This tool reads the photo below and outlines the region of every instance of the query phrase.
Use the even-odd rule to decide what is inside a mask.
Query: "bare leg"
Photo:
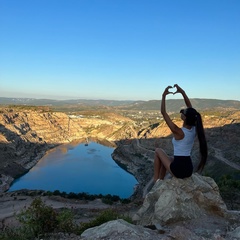
[[[166,174],[166,169],[164,165],[162,163],[160,170],[160,174],[159,178],[161,179],[165,179],[164,178]]]
[[[154,163],[154,179],[155,183],[158,179],[164,179],[166,172],[167,171],[168,171],[173,175],[171,172],[170,167],[170,165],[173,160],[174,159],[170,157],[164,152],[165,151],[159,148],[156,148],[155,152]]]
[[[162,163],[161,162],[155,150],[154,163],[154,182],[155,182],[159,179],[160,175],[160,171]]]

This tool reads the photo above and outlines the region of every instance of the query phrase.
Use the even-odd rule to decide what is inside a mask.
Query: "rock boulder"
[[[220,195],[218,187],[214,180],[209,177],[205,177],[195,173],[190,178],[182,179],[173,178],[171,179],[157,181],[144,200],[142,207],[139,210],[133,217],[134,221],[141,225],[156,225],[158,224],[163,225],[175,223],[181,221],[194,219],[208,215],[214,216],[225,217],[227,214],[227,208]]]
[[[149,229],[144,228],[141,226],[137,226],[129,223],[121,219],[116,220],[110,221],[99,226],[85,230],[81,236],[82,239],[113,239],[130,240],[128,239],[135,240],[155,240],[159,239],[159,234]]]

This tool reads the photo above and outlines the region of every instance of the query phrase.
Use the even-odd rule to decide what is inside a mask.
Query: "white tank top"
[[[174,137],[172,140],[173,145],[174,149],[174,156],[190,156],[191,152],[193,146],[196,133],[196,130],[194,126],[190,129],[188,129],[184,127],[182,127],[182,129],[184,133],[184,138],[180,140],[176,140]]]

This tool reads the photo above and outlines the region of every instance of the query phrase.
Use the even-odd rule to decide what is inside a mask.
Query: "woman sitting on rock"
[[[159,179],[164,179],[166,174],[166,170],[170,172],[174,177],[179,178],[186,178],[191,176],[193,172],[193,166],[192,161],[190,156],[191,152],[193,146],[196,133],[197,132],[200,147],[201,159],[197,170],[200,171],[204,168],[206,162],[207,156],[207,145],[204,132],[201,115],[193,108],[189,99],[184,90],[175,83],[176,92],[174,93],[168,91],[173,87],[169,86],[165,89],[162,95],[161,112],[165,121],[173,134],[173,138],[172,141],[174,149],[174,157],[168,156],[163,149],[159,148],[155,149],[154,166],[154,183]],[[166,96],[169,94],[174,94],[179,92],[183,97],[187,108],[180,111],[183,122],[183,126],[180,128],[175,124],[172,121],[166,111],[165,102]]]

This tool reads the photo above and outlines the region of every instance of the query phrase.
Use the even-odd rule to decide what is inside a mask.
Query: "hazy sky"
[[[74,98],[132,100],[144,100],[161,99],[162,93],[166,86],[176,83],[183,87],[191,98],[207,98],[240,100],[240,0],[70,0],[0,0],[0,97],[24,97],[66,99]],[[168,98],[180,98],[176,95]]]

